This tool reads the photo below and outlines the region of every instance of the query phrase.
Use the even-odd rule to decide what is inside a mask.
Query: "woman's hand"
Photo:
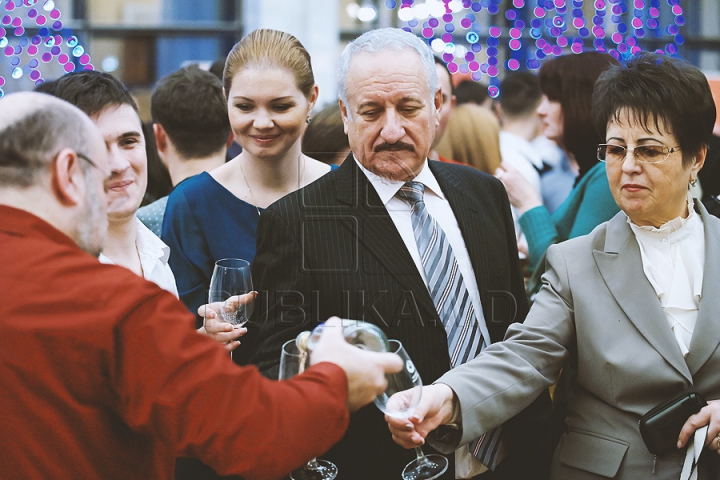
[[[697,429],[706,425],[709,426],[705,442],[705,446],[711,450],[718,452],[720,455],[720,400],[712,400],[696,414],[689,417],[682,429],[677,444],[678,448],[684,447]]]
[[[519,216],[532,208],[543,205],[542,201],[533,187],[522,175],[519,171],[506,162],[502,162],[501,167],[495,171],[495,175],[504,185],[508,195],[511,204],[518,209]]]
[[[526,239],[523,235],[520,240],[517,243],[517,245],[518,253],[521,254],[520,258],[528,258],[529,256],[529,249],[528,244]]]
[[[222,344],[226,350],[231,351],[238,347],[241,343],[237,339],[246,333],[247,329],[243,327],[233,325],[223,321],[220,312],[223,305],[227,307],[228,303],[236,302],[242,304],[252,302],[258,294],[257,292],[249,292],[251,293],[232,297],[224,302],[217,302],[200,306],[197,313],[204,319],[204,326],[197,330],[198,332],[209,337]]]
[[[450,423],[454,416],[455,410],[459,409],[459,403],[452,388],[441,383],[423,387],[420,402],[409,419],[401,419],[386,415],[385,419],[394,441],[399,445],[407,449],[423,445],[428,434],[440,425]],[[406,392],[401,392],[395,395],[402,395]]]

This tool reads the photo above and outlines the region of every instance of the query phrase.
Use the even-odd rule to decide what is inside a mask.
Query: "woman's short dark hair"
[[[608,54],[593,52],[584,52],[580,54],[571,54],[558,57],[545,62],[540,69],[539,76],[541,90],[549,99],[560,103],[564,118],[561,148],[573,155],[579,166],[581,176],[598,162],[595,151],[597,144],[604,142],[604,138],[598,135],[591,115],[592,95],[595,82],[602,72],[613,65],[619,65],[618,61]]]
[[[708,145],[716,118],[716,109],[707,79],[701,71],[686,62],[652,53],[642,53],[629,62],[626,67],[614,67],[603,73],[597,82],[593,96],[593,116],[598,132],[605,138],[608,123],[612,120],[619,121],[620,110],[627,109],[630,116],[628,120],[640,123],[647,132],[651,123],[659,132],[661,119],[667,132],[675,136],[683,154],[683,163],[686,167],[693,162],[693,158],[700,150]]]

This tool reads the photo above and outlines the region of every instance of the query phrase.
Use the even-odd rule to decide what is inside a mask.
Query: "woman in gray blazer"
[[[435,430],[427,440],[447,453],[512,417],[555,381],[568,362],[578,371],[571,383],[565,432],[553,456],[551,479],[679,479],[689,445],[701,452],[698,479],[718,478],[720,468],[720,401],[720,352],[720,222],[688,194],[704,161],[717,112],[707,82],[701,71],[680,61],[645,53],[623,67],[611,67],[596,83],[593,100],[593,116],[606,142],[598,147],[598,158],[605,162],[611,191],[622,211],[587,235],[550,247],[544,283],[525,322],[509,327],[504,341],[490,346],[474,360],[451,371],[423,391],[422,403],[408,422],[387,418],[395,440],[407,448],[423,443],[429,432],[444,424],[459,424],[458,435],[438,435],[446,428]],[[709,404],[686,422],[676,451],[658,457],[649,452],[641,437],[638,422],[647,411],[686,389],[695,389]],[[694,443],[692,433],[702,425],[710,425],[706,435]]]

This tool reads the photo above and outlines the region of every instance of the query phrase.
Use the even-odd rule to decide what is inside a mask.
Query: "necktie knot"
[[[398,197],[406,201],[412,205],[423,202],[424,192],[424,185],[419,182],[410,181],[405,183],[400,189],[397,194]]]

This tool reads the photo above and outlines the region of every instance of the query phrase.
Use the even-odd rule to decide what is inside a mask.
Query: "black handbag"
[[[639,422],[639,429],[644,442],[649,451],[656,455],[663,455],[677,450],[677,442],[681,429],[691,415],[695,414],[708,404],[696,391],[684,391],[677,395],[648,411]]]

